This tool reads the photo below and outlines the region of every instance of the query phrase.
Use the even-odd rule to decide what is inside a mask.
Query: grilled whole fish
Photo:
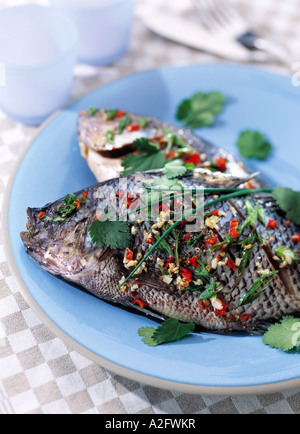
[[[163,204],[158,208],[159,216],[153,221],[135,220],[129,224],[131,242],[127,248],[113,250],[107,246],[97,247],[91,240],[89,229],[95,218],[113,209],[117,217],[134,208],[137,199],[142,197],[145,187],[161,177],[161,173],[145,173],[126,177],[127,191],[123,192],[125,179],[115,179],[95,185],[76,194],[76,198],[85,197],[87,201],[77,202],[76,210],[63,220],[58,213],[66,203],[63,198],[40,209],[27,209],[27,231],[21,234],[27,253],[46,271],[82,287],[99,298],[164,318],[173,318],[183,322],[191,322],[210,330],[219,331],[258,330],[268,321],[278,319],[285,315],[298,314],[300,310],[300,268],[299,261],[283,260],[274,253],[278,246],[296,249],[291,237],[299,232],[299,226],[285,224],[286,219],[277,207],[271,195],[265,194],[224,201],[206,210],[200,229],[197,233],[187,233],[184,224],[178,226],[140,267],[130,280],[123,286],[124,281],[140,262],[153,243],[172,223],[171,211]],[[214,187],[229,188],[244,184],[245,180],[228,175],[200,169],[179,181],[184,188]],[[267,224],[270,219],[277,222],[277,229],[272,229],[258,221],[256,230],[250,225],[238,236],[233,234],[237,224],[241,227],[248,215],[245,205],[247,198],[254,207],[260,206],[265,211]],[[256,292],[264,286],[264,291],[250,302],[240,305],[248,292],[263,276],[267,276]],[[201,299],[201,295],[210,288],[216,293]],[[204,196],[207,204],[214,196],[208,194]],[[248,261],[244,261],[248,253]]]
[[[119,177],[123,169],[121,163],[124,156],[135,151],[134,140],[145,137],[160,147],[167,155],[168,151],[167,143],[164,139],[167,131],[177,135],[186,145],[186,149],[177,149],[181,158],[185,150],[188,152],[198,152],[200,160],[196,167],[209,168],[220,159],[227,159],[226,166],[227,172],[242,178],[248,174],[239,161],[231,154],[208,143],[197,137],[187,130],[174,127],[158,119],[124,112],[120,110],[91,109],[88,111],[83,111],[79,114],[77,129],[79,146],[83,157],[98,181],[99,182]],[[124,127],[125,123],[130,124]]]

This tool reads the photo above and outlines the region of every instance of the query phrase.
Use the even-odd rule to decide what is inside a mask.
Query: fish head
[[[99,259],[103,253],[104,248],[94,248],[91,244],[87,244],[87,239],[88,227],[90,223],[84,216],[69,219],[67,222],[62,223],[56,222],[54,223],[40,220],[38,216],[41,211],[37,209],[28,208],[27,213],[27,231],[21,233],[21,238],[26,248],[27,253],[44,269],[54,275],[62,275],[71,276],[81,272],[82,270],[93,266]]]

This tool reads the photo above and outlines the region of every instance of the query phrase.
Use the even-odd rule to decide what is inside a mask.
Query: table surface
[[[24,300],[9,269],[4,253],[2,236],[0,233],[0,325],[4,335],[0,349],[0,414],[140,414],[256,414],[300,414],[300,390],[291,390],[275,394],[256,396],[210,396],[188,395],[152,387],[127,379],[106,370],[82,356],[56,337],[38,318]],[[161,5],[165,8],[172,2],[172,8],[180,10],[188,0],[174,0],[170,2],[163,0],[139,0],[130,49],[126,56],[116,63],[108,67],[92,68],[82,65],[76,65],[73,92],[74,100],[90,91],[126,75],[167,65],[215,62],[224,61],[216,57],[167,41],[148,31],[139,17],[139,9],[148,3]],[[300,10],[300,0],[257,0],[250,2],[234,0],[235,5],[245,11],[251,23],[264,34],[277,39],[289,46],[292,54],[290,72],[293,63],[300,62],[299,28]],[[14,170],[18,157],[37,132],[37,128],[16,124],[0,111],[0,213],[8,181]],[[7,5],[27,3],[21,0],[0,0],[0,8]],[[265,65],[269,69],[285,73],[289,72],[274,65]],[[36,0],[35,3],[45,4],[48,0]]]

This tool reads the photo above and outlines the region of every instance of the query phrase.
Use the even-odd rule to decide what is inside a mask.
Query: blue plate
[[[125,376],[155,386],[191,393],[214,394],[247,394],[266,393],[300,386],[300,354],[289,355],[265,346],[261,338],[240,335],[196,334],[176,343],[150,348],[143,343],[137,333],[139,326],[154,326],[152,319],[130,313],[125,310],[105,303],[53,277],[40,269],[26,254],[18,234],[25,228],[26,219],[25,211],[28,206],[38,207],[95,183],[95,179],[81,157],[77,141],[76,124],[78,113],[93,106],[122,109],[160,118],[171,123],[175,123],[175,110],[180,101],[198,91],[220,90],[227,96],[228,105],[214,127],[199,131],[202,137],[237,154],[235,143],[240,131],[248,128],[257,129],[265,133],[274,145],[274,152],[267,162],[250,161],[250,168],[261,171],[264,178],[271,186],[281,185],[300,189],[299,165],[300,109],[299,89],[293,87],[290,79],[250,67],[231,65],[194,65],[181,67],[168,67],[127,77],[99,89],[79,100],[58,114],[44,126],[23,157],[12,182],[10,192],[6,200],[5,241],[7,255],[24,297],[52,330],[78,350],[106,368]]]

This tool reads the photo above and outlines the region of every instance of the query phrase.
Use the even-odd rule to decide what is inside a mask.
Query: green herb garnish
[[[93,243],[98,247],[102,247],[106,246],[112,249],[123,249],[129,247],[131,242],[131,238],[128,225],[126,222],[116,221],[103,221],[95,220],[91,225],[88,230]]]
[[[278,323],[271,326],[265,334],[263,338],[263,342],[267,345],[275,349],[279,349],[285,352],[288,352],[292,350],[299,352],[300,350],[300,319],[292,316],[286,316]]]
[[[100,110],[96,107],[92,107],[88,110],[88,114],[91,116],[93,116]]]
[[[221,92],[216,92],[204,93],[200,92],[195,94],[192,98],[184,100],[179,106],[177,110],[176,118],[183,123],[184,126],[187,126],[193,129],[210,126],[214,124],[216,118],[222,111],[226,101],[224,96]]]
[[[106,132],[106,138],[108,143],[113,144],[114,144],[114,136],[113,132],[109,130],[109,131]]]
[[[245,158],[256,158],[262,160],[267,159],[271,152],[273,148],[270,142],[268,142],[264,136],[258,131],[246,130],[241,133],[238,140],[237,145],[240,151],[241,155]]]
[[[127,114],[121,118],[120,121],[119,125],[118,134],[122,134],[124,130],[127,126],[131,124],[131,117]]]
[[[167,178],[170,179],[178,178],[184,176],[189,170],[181,159],[177,159],[171,161],[167,163],[163,169],[163,171]]]
[[[266,279],[271,278],[277,274],[280,272],[276,271],[274,272],[273,272],[263,276],[256,281],[249,290],[241,299],[238,305],[238,307],[245,306],[243,305],[249,304],[256,300],[270,285],[272,281],[271,280],[271,279],[268,281],[266,285],[264,285],[262,289],[257,292],[256,292],[263,284]]]
[[[221,285],[216,282],[214,282],[200,295],[198,300],[201,301],[205,300],[209,300],[216,296],[223,288]]]
[[[142,129],[147,127],[148,123],[148,119],[145,117],[146,118],[142,118],[140,122],[140,126]]]
[[[124,169],[121,176],[126,176],[133,173],[159,169],[163,167],[166,161],[165,155],[161,152],[159,148],[153,144],[149,142],[149,140],[145,138],[141,138],[134,141],[134,145],[136,148],[137,154],[130,154],[123,158],[122,162],[122,166]]]
[[[117,110],[111,109],[107,109],[109,110],[105,110],[105,112],[107,116],[108,120],[112,120],[114,119],[117,112]]]
[[[296,192],[291,189],[287,188],[278,187],[273,190],[273,196],[279,206],[286,214],[287,219],[296,223],[300,224],[300,192]]]
[[[275,254],[284,262],[285,262],[290,265],[295,261],[300,261],[300,258],[297,253],[290,249],[284,246],[280,246],[275,249]]]
[[[188,324],[184,324],[174,319],[168,319],[161,325],[156,328],[152,327],[144,327],[139,329],[138,332],[139,336],[143,337],[142,341],[149,346],[154,347],[165,343],[177,341],[182,339],[191,333],[195,330],[195,324],[190,323]]]

